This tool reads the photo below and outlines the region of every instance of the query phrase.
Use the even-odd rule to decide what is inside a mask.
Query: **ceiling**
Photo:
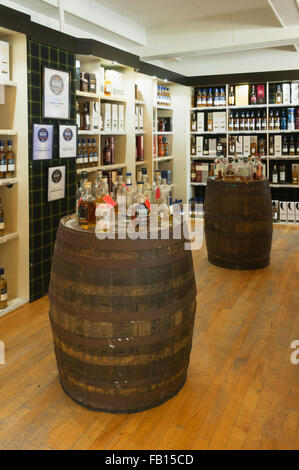
[[[217,74],[247,71],[287,70],[299,67],[299,0],[142,0],[60,0],[0,0],[0,4],[5,5],[31,15],[33,21],[78,37],[92,38],[138,55],[144,61],[188,76]]]
[[[244,13],[255,8],[260,8],[267,5],[267,0],[180,0],[164,0],[162,3],[161,0],[142,1],[138,0],[97,0],[97,3],[104,5],[131,19],[136,21],[148,28],[172,24],[180,24],[184,27],[183,22],[190,21],[215,16],[240,12]]]

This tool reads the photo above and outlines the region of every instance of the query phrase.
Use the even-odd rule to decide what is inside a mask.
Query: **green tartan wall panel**
[[[59,152],[58,139],[58,124],[75,124],[75,55],[66,51],[28,40],[28,83],[29,145],[29,206],[30,212],[30,301],[34,301],[47,293],[49,284],[52,256],[57,231],[60,219],[64,216],[74,212],[75,208],[76,178],[76,164],[75,159],[58,159]],[[70,72],[72,76],[71,85],[71,120],[42,119],[42,69],[44,65]],[[54,124],[54,139],[53,160],[32,161],[32,132],[34,123]],[[66,195],[65,199],[47,203],[47,179],[49,166],[66,165]]]

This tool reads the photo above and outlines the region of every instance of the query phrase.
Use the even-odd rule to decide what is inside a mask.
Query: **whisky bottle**
[[[15,155],[12,149],[12,142],[10,139],[7,144],[8,146],[7,155],[6,153],[7,163],[7,178],[11,178],[15,177]]]
[[[167,137],[163,137],[164,154],[164,156],[169,156],[169,147]]]
[[[84,92],[88,92],[88,82],[87,78],[86,78],[84,73],[81,72],[80,75],[80,91]]]
[[[80,125],[81,130],[90,130],[90,121],[89,108],[89,104],[87,101],[84,105],[83,110],[81,114],[81,127]]]
[[[208,90],[204,89],[202,95],[202,107],[206,107],[207,105],[207,91]]]
[[[120,208],[122,204],[123,204],[126,209],[126,193],[125,186],[123,182],[123,178],[122,169],[118,169],[117,172],[117,180],[113,187],[113,198],[116,203],[116,206],[114,206],[114,210],[116,214],[120,213]]]
[[[4,268],[0,268],[0,310],[2,310],[6,308],[7,307],[8,299],[7,282],[4,276]]]
[[[111,136],[113,137],[110,137],[110,142],[111,158],[111,165],[114,165],[115,163],[115,137]]]
[[[234,129],[235,131],[239,131],[240,129],[240,124],[239,113],[237,112],[235,113],[234,124]]]
[[[245,112],[243,111],[241,112],[240,123],[240,131],[244,131],[245,129]]]
[[[216,107],[220,106],[220,97],[218,88],[215,89],[214,100],[214,106]]]
[[[76,193],[76,219],[78,224],[78,214],[79,204],[81,203],[81,199],[83,191],[83,186],[85,182],[88,182],[88,179],[87,172],[82,172],[81,175],[81,179],[78,185],[78,187]]]
[[[245,129],[246,131],[250,131],[250,121],[251,123],[250,116],[250,112],[248,111],[246,112],[245,125]]]
[[[278,174],[277,167],[278,166],[274,165],[272,173],[272,182],[273,184],[277,184],[278,182]]]
[[[88,157],[88,167],[93,167],[93,151],[91,139],[88,139],[87,151]]]
[[[280,130],[281,122],[279,110],[277,109],[275,113],[275,121],[274,126],[275,130]]]
[[[78,205],[78,223],[80,227],[86,230],[95,226],[95,199],[91,191],[91,182],[84,182],[83,187],[82,195]]]
[[[283,156],[287,156],[289,153],[287,137],[284,134],[282,141],[282,154]]]
[[[255,85],[252,85],[251,92],[251,96],[250,101],[251,105],[256,105],[257,103],[257,97],[255,87]]]
[[[105,145],[103,149],[103,165],[111,165],[111,150],[109,144],[109,138],[105,138]]]
[[[269,140],[269,154],[270,156],[274,156],[275,152],[274,140],[274,136],[272,135],[270,135]]]
[[[7,163],[6,154],[4,150],[4,141],[0,141],[0,179],[5,179],[7,175]]]
[[[294,184],[298,185],[299,180],[298,175],[298,170],[297,172],[295,165],[292,170],[292,184]]]
[[[92,143],[93,157],[93,167],[97,167],[98,165],[98,152],[96,144],[96,140],[94,139],[92,139]]]
[[[271,109],[269,115],[269,130],[275,130],[275,122],[273,109]]]
[[[139,228],[146,228],[147,226],[147,219],[150,215],[150,211],[146,203],[147,199],[147,198],[143,192],[143,181],[138,181],[137,184],[137,192],[135,200],[135,217],[139,217],[140,221]]]
[[[264,156],[266,155],[266,142],[264,137],[261,137],[258,142],[258,145],[259,155]]]
[[[252,111],[250,117],[250,131],[254,131],[255,129],[255,115],[254,111]]]
[[[86,140],[84,139],[82,139],[82,146],[83,162],[83,168],[87,168],[88,166],[89,161],[88,156],[88,149],[86,144]]]
[[[76,123],[78,127],[79,131],[81,128],[81,119],[80,110],[80,106],[78,101],[76,101]]]
[[[262,118],[262,129],[263,131],[267,130],[267,122],[266,111],[263,111]]]
[[[292,135],[290,136],[289,145],[289,155],[294,156],[295,154],[295,147],[294,136]]]
[[[202,105],[202,94],[201,89],[198,89],[196,101],[196,107],[201,107]]]
[[[2,205],[2,201],[0,197],[0,237],[4,236],[5,223],[4,216],[4,211]]]
[[[220,92],[219,105],[225,107],[226,105],[226,96],[225,92],[223,88],[221,88]]]
[[[212,107],[213,105],[213,97],[212,90],[210,87],[209,90],[207,98],[207,105],[208,107]]]
[[[255,123],[256,130],[261,131],[262,129],[262,123],[261,112],[259,111],[257,112],[256,125]]]
[[[257,180],[261,180],[263,177],[263,168],[262,163],[260,158],[258,156],[256,171],[256,178]]]
[[[228,125],[228,129],[229,131],[233,131],[234,129],[234,116],[232,111],[230,111],[229,116]]]
[[[287,120],[285,110],[283,110],[282,113],[281,117],[281,121],[280,126],[281,130],[287,130]]]
[[[230,86],[230,88],[228,100],[228,105],[231,106],[235,106],[235,93],[234,86]]]
[[[163,140],[162,136],[158,136],[158,157],[164,157],[164,147]]]
[[[282,94],[281,87],[280,85],[277,86],[276,95],[276,104],[282,104],[283,100]]]
[[[286,182],[286,166],[284,165],[280,165],[279,168],[279,181],[281,184],[285,184]]]
[[[197,122],[196,113],[192,113],[191,116],[191,132],[196,132],[197,128]]]
[[[234,156],[236,151],[236,145],[235,138],[232,136],[230,136],[229,145],[229,155],[230,155]]]
[[[209,139],[205,138],[204,140],[203,149],[203,155],[209,155]]]
[[[192,156],[196,156],[196,138],[197,137],[193,136],[191,138],[191,154]]]
[[[143,191],[148,200],[151,202],[152,193],[152,189],[148,179],[147,169],[146,167],[142,167],[141,171],[142,171],[143,190]]]

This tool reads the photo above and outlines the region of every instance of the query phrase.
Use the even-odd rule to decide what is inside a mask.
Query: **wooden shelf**
[[[292,184],[290,183],[284,184],[280,184],[270,183],[270,187],[277,188],[287,188],[298,189],[299,187],[299,185]]]
[[[7,178],[5,179],[0,179],[0,186],[6,186],[16,184],[18,182],[17,178]]]
[[[228,131],[227,133],[230,135],[238,135],[247,134],[251,135],[260,134],[266,134],[271,131],[263,130],[247,131],[243,130],[245,131]]]
[[[159,157],[153,158],[153,161],[157,161],[160,162],[165,161],[172,160],[175,158],[171,156],[166,156],[168,157]]]
[[[107,171],[111,171],[124,168],[128,165],[125,163],[122,164],[107,165],[99,166],[98,169],[100,170]]]
[[[162,135],[173,135],[173,131],[163,131],[165,132],[161,131],[158,131],[153,133],[155,135],[159,135],[157,136]]]
[[[227,133],[228,132],[223,130],[223,132],[215,131],[191,131],[190,134],[193,135],[226,135]]]
[[[15,81],[1,81],[0,79],[0,87],[1,85],[13,87],[17,87],[17,82]]]
[[[158,110],[173,110],[173,107],[169,106],[158,105],[154,107]]]
[[[19,237],[19,233],[17,232],[13,232],[15,233],[8,233],[3,235],[5,236],[0,237],[0,246],[7,243],[7,242],[12,241],[18,238]]]
[[[211,107],[192,107],[190,108],[190,112],[201,111],[211,111],[216,110],[221,111],[225,111],[227,110],[227,106],[213,106]]]
[[[145,105],[145,102],[142,100],[135,100],[135,105]]]
[[[274,134],[274,133],[278,134],[287,133],[299,133],[299,129],[294,129],[296,130],[268,130],[267,132],[270,134]]]
[[[269,104],[268,107],[270,108],[274,108],[279,107],[277,108],[282,108],[287,107],[285,108],[294,107],[298,107],[299,105],[299,104]]]
[[[87,98],[91,99],[96,100],[100,99],[100,95],[99,95],[95,93],[84,92],[77,90],[76,91],[76,96],[81,97]]]
[[[100,135],[100,131],[98,130],[78,130],[78,135]]]
[[[299,155],[295,155],[295,156],[272,156],[266,157],[270,160],[299,160]]]
[[[143,130],[135,130],[135,135],[144,135],[146,132]]]
[[[13,136],[17,135],[17,131],[15,130],[0,129],[0,135],[7,136]]]
[[[266,109],[268,105],[266,104],[255,104],[257,105],[253,105],[235,106],[228,106],[228,109],[231,110],[248,109],[256,109],[254,108],[262,109]]]
[[[192,181],[191,186],[205,186],[208,184],[206,183],[199,183],[193,182]]]
[[[8,301],[8,305],[6,309],[0,310],[0,318],[6,315],[19,308],[27,303],[27,300],[20,298],[15,298]]]
[[[88,168],[83,168],[77,169],[77,174],[81,174],[82,172],[93,173],[91,172],[96,172],[98,169],[98,167],[90,167]]]
[[[101,135],[114,136],[121,135],[119,136],[127,135],[127,132],[117,131],[103,131],[102,130]]]
[[[143,165],[147,163],[147,162],[143,160],[144,161],[137,161],[135,162],[136,166]]]
[[[102,100],[109,101],[125,103],[127,102],[127,99],[125,97],[121,96],[112,96],[100,95],[100,99]]]

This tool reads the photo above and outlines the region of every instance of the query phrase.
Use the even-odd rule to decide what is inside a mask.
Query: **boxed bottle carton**
[[[202,112],[198,112],[197,115],[197,132],[201,132],[204,131],[204,113]]]
[[[249,85],[240,85],[235,87],[236,102],[236,106],[248,106],[249,102]]]
[[[287,212],[288,222],[293,223],[295,222],[295,202],[288,202],[287,205]]]
[[[282,136],[280,135],[275,135],[274,139],[275,155],[277,157],[283,156],[282,155]]]
[[[139,106],[138,122],[139,130],[143,130],[144,126],[144,122],[143,118],[144,114],[144,110],[143,106]]]
[[[295,205],[295,219],[296,223],[298,223],[299,225],[299,202],[296,202]]]
[[[290,104],[290,98],[291,100],[290,91],[290,84],[288,83],[283,83],[282,87],[283,97],[283,104],[287,104],[286,105]]]
[[[9,81],[10,79],[9,54],[9,44],[8,42],[0,41],[0,82],[3,81]]]
[[[203,155],[203,137],[201,136],[196,136],[196,153],[197,157],[202,157]]]
[[[119,110],[118,108],[119,126],[119,131],[124,132],[125,130],[125,114],[124,105],[118,105]]]
[[[226,112],[220,112],[219,115],[220,125],[220,129],[219,127],[220,132],[225,131],[226,131]]]
[[[288,207],[287,202],[280,202],[280,206],[279,210],[280,216],[280,221],[283,222],[287,222],[288,218]]]
[[[113,132],[118,131],[118,105],[116,104],[112,104],[112,129],[111,129]]]
[[[101,111],[103,123],[103,131],[111,131],[111,103],[101,103]]]

